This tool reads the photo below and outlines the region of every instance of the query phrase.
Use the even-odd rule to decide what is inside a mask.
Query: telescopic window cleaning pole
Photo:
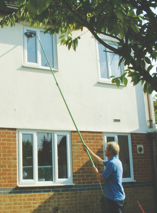
[[[35,32],[29,32],[31,31],[27,32],[24,33],[27,38],[30,38],[37,37],[38,40],[42,49],[48,64],[50,69],[55,81],[61,95],[68,111],[75,127],[80,138],[83,145],[86,147],[86,145],[85,144],[80,132],[78,129],[78,128],[75,122],[70,110],[64,97],[60,87],[55,76],[50,64],[46,54],[43,47],[41,42],[39,38],[36,34]],[[95,166],[93,161],[88,150],[86,149],[88,148],[85,148],[85,149],[90,161],[91,161],[92,166]]]

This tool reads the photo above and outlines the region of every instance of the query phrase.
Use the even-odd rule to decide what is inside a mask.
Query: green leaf
[[[113,80],[112,78],[112,83],[115,83],[118,88],[120,86],[120,82],[119,78],[114,78]]]
[[[116,15],[118,19],[123,20],[123,16],[122,13],[118,12],[116,12]]]
[[[65,37],[65,34],[61,34],[63,35],[59,36],[59,39],[61,39]]]
[[[145,81],[142,79],[141,81],[141,85],[143,85]]]
[[[51,0],[29,0],[27,7],[31,14],[32,13],[40,15],[44,10],[46,10],[48,8],[51,2]]]
[[[145,94],[147,91],[147,82],[145,82],[143,90]]]
[[[76,45],[75,40],[73,40],[72,45],[74,51],[76,51]]]
[[[153,67],[153,65],[150,65],[147,69],[148,73]]]
[[[139,30],[138,26],[133,24],[132,26],[131,26],[134,32],[137,33],[139,32]]]
[[[119,87],[120,85],[120,80],[118,78],[116,81],[116,86]]]
[[[137,9],[136,14],[139,15],[142,13],[142,9]]]
[[[122,56],[119,61],[118,65],[119,67],[124,59]]]
[[[132,76],[132,81],[134,86],[138,84],[140,80],[140,79],[135,77],[133,78]]]
[[[149,58],[147,57],[143,58],[145,59],[146,63],[151,64],[151,62]]]
[[[148,84],[147,89],[148,94],[150,94],[154,91],[153,90],[152,86]]]
[[[71,42],[69,43],[68,44],[68,49],[69,51],[72,45],[72,42]]]
[[[127,86],[128,80],[125,76],[123,80],[124,86]]]

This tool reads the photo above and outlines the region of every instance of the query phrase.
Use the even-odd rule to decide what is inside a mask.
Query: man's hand
[[[94,165],[92,169],[92,170],[96,175],[98,179],[101,183],[104,183],[105,182],[105,178],[102,177],[98,170]]]
[[[83,144],[84,150],[85,151],[89,149],[86,144]]]
[[[95,161],[99,164],[104,166],[103,160],[98,156],[91,151],[89,147],[85,144],[83,144],[85,152],[87,149],[89,153],[94,161]]]
[[[94,166],[93,165],[92,171],[95,173],[99,173],[98,169]]]

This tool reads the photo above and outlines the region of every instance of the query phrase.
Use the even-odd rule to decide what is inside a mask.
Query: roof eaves
[[[0,13],[2,14],[6,14],[4,15],[9,14],[13,12],[16,12],[18,8],[16,5],[17,5],[17,1],[12,2],[4,1],[6,6],[6,9],[2,8],[0,8]]]
[[[5,1],[5,3],[8,9],[18,10],[17,9],[19,8],[15,5],[17,5],[17,1],[11,2]]]

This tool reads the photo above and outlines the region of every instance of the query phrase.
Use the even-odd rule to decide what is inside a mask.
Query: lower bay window
[[[104,134],[103,139],[104,137],[104,149],[106,149],[107,143],[113,141],[117,142],[118,143],[120,147],[120,151],[119,156],[118,156],[122,163],[123,167],[123,182],[125,182],[134,181],[133,166],[132,156],[131,139],[129,134],[114,134],[110,133],[108,134]],[[106,159],[104,160],[107,160],[107,157],[105,157]]]
[[[71,138],[69,132],[62,132],[40,131],[29,131],[19,130],[18,133],[18,186],[40,186],[63,185],[73,185],[72,178],[72,166],[71,143]]]

